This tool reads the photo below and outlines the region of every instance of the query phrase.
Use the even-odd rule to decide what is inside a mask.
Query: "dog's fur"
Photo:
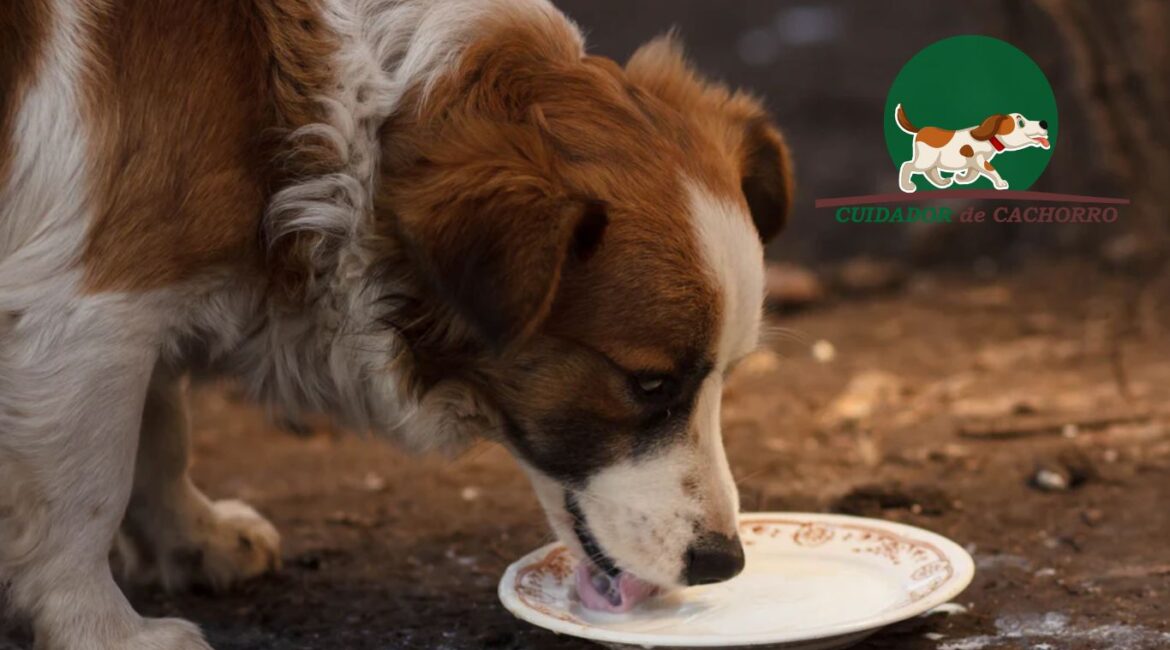
[[[996,190],[1005,190],[1010,186],[990,162],[999,153],[1032,147],[1049,148],[1047,122],[1030,120],[1018,113],[994,114],[984,119],[978,126],[954,131],[931,126],[918,128],[908,119],[901,104],[895,109],[895,122],[902,131],[913,136],[912,157],[900,166],[899,188],[906,193],[917,191],[911,176],[917,173],[923,175],[934,187],[945,188],[954,184],[971,184],[983,175],[988,178]],[[950,176],[942,176],[943,171],[950,172]]]
[[[686,548],[703,533],[734,535],[737,498],[722,447],[718,413],[723,372],[757,344],[762,296],[762,246],[784,223],[792,190],[786,148],[757,101],[696,77],[669,38],[648,43],[624,66],[586,54],[577,28],[543,0],[10,0],[0,8],[0,577],[17,609],[31,617],[39,649],[206,650],[198,630],[184,621],[141,619],[114,585],[109,549],[126,579],[222,587],[273,568],[279,563],[279,535],[260,515],[239,501],[210,502],[187,479],[188,446],[181,377],[231,377],[261,401],[288,412],[323,412],[352,428],[394,437],[417,449],[448,448],[481,436],[508,445],[528,471],[557,534],[580,555],[584,529],[614,563],[657,585],[681,584]]]

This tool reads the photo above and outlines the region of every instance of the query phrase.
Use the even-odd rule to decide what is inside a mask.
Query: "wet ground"
[[[772,344],[738,368],[725,395],[724,431],[745,510],[843,511],[907,522],[940,532],[967,546],[978,562],[978,576],[958,601],[965,611],[919,619],[874,636],[862,648],[969,650],[987,648],[1170,648],[1170,507],[1170,418],[1170,356],[1165,285],[1140,290],[1135,283],[1079,267],[1050,264],[979,282],[921,273],[887,295],[829,299],[798,313],[774,315]],[[270,425],[261,409],[235,402],[227,389],[202,389],[193,394],[198,481],[213,497],[244,497],[272,519],[285,536],[284,571],[224,595],[135,593],[132,600],[147,614],[184,616],[199,623],[218,650],[446,648],[587,648],[590,644],[553,635],[513,619],[496,601],[496,582],[507,563],[548,538],[538,505],[517,468],[500,448],[484,445],[455,460],[407,457],[385,443],[321,431],[296,435]],[[0,647],[23,647],[27,640],[16,630]]]

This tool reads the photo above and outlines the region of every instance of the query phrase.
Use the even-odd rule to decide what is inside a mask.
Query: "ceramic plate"
[[[841,648],[856,642],[884,626],[919,615],[955,597],[970,583],[975,569],[970,555],[955,543],[936,534],[903,524],[838,515],[783,513],[741,514],[740,530],[746,553],[746,568],[740,576],[725,583],[684,589],[643,603],[633,613],[618,615],[592,612],[579,605],[573,585],[575,561],[565,547],[556,542],[532,552],[510,566],[499,583],[499,595],[506,608],[521,619],[553,631],[611,644],[678,647],[742,646],[773,644],[805,650]]]

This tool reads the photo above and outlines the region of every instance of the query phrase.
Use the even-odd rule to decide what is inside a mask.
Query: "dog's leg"
[[[182,387],[174,375],[159,367],[152,379],[144,411],[132,494],[116,547],[115,558],[123,576],[136,582],[157,583],[172,591],[197,583],[218,590],[278,568],[280,538],[274,527],[245,503],[235,500],[211,501],[194,486],[188,475],[190,442]]]
[[[38,650],[210,650],[195,625],[176,619],[144,619],[136,614],[113,580],[107,554],[123,516],[131,490],[139,426],[158,345],[147,318],[116,298],[102,296],[21,314],[0,335],[0,582],[8,582],[12,606],[31,618]]]
[[[982,155],[977,155],[976,159],[978,166],[978,171],[983,175],[990,179],[995,189],[1000,190],[1006,190],[1009,186],[1008,182],[996,171],[993,165]]]
[[[948,188],[952,183],[954,178],[944,178],[941,174],[941,170],[937,167],[931,167],[924,175],[936,188]]]
[[[912,160],[903,163],[900,168],[899,177],[899,187],[903,192],[910,193],[915,192],[917,188],[910,177],[919,170],[915,166]]]
[[[980,175],[977,169],[969,165],[960,172],[953,175],[952,179],[955,183],[963,185],[969,184],[978,179]]]

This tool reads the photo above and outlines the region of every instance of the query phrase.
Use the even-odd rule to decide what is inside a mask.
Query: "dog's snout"
[[[1041,128],[1045,129],[1049,128],[1048,127],[1046,120],[1040,120],[1038,123]]]
[[[689,585],[699,585],[715,583],[727,580],[736,576],[743,570],[745,561],[743,546],[738,536],[730,537],[721,534],[708,532],[701,535],[688,547],[685,558],[684,581]]]

